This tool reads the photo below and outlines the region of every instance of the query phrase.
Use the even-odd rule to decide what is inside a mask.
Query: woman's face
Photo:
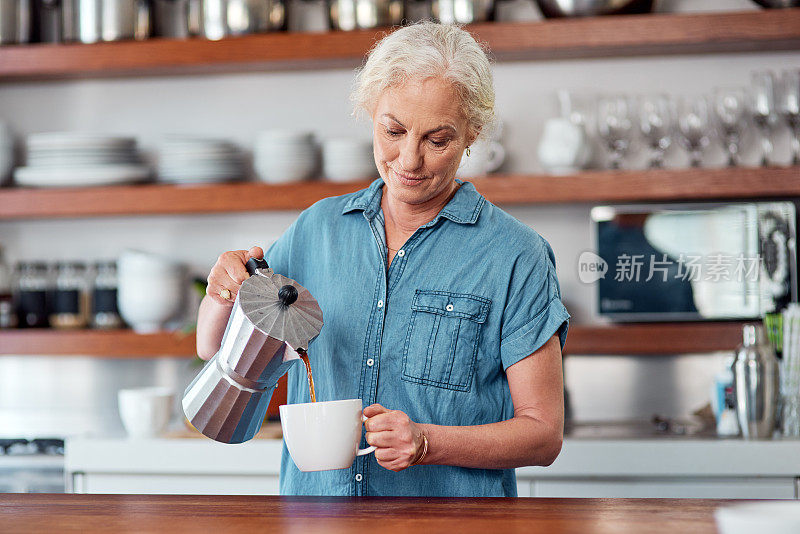
[[[473,140],[467,122],[460,109],[460,99],[451,84],[439,78],[430,78],[423,80],[412,80],[402,85],[386,89],[380,96],[372,116],[375,163],[391,197],[405,203],[419,205],[450,193],[463,151]]]

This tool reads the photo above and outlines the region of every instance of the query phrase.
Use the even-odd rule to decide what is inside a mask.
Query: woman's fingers
[[[248,250],[229,251],[221,254],[209,274],[206,292],[215,302],[225,305],[229,305],[234,302],[242,283],[249,277],[245,264],[247,260],[253,257],[259,258],[263,257],[263,250],[259,247],[253,247]]]

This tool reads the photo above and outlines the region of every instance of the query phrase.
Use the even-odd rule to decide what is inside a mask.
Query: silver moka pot
[[[770,438],[775,427],[779,394],[779,376],[778,361],[772,348],[767,341],[762,327],[746,323],[743,328],[743,343],[738,347],[733,367],[736,410],[742,435],[745,439],[761,439]]]
[[[319,333],[323,323],[321,309],[309,291],[290,279],[273,272],[264,260],[250,259],[246,266],[251,276],[242,285],[235,300],[219,351],[208,362],[185,391],[182,403],[186,417],[197,430],[211,439],[226,443],[241,443],[252,438],[260,428],[279,378],[284,375]]]

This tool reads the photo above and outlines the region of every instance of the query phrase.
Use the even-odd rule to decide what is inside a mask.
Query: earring
[[[466,156],[469,157],[470,155],[470,149],[469,145],[466,149]]]

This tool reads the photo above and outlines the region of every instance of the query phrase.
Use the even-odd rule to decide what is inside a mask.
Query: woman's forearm
[[[419,424],[428,439],[429,447],[422,464],[436,464],[488,469],[506,469],[532,465],[546,466],[551,464],[560,453],[563,436],[563,429],[554,425],[527,415],[519,415],[505,421],[483,425],[469,426],[445,426],[426,424]]]
[[[197,348],[197,353],[200,358],[207,360],[214,356],[220,347],[224,333],[233,305],[227,306],[216,302],[208,296],[205,296],[200,305],[198,313],[196,338]]]

